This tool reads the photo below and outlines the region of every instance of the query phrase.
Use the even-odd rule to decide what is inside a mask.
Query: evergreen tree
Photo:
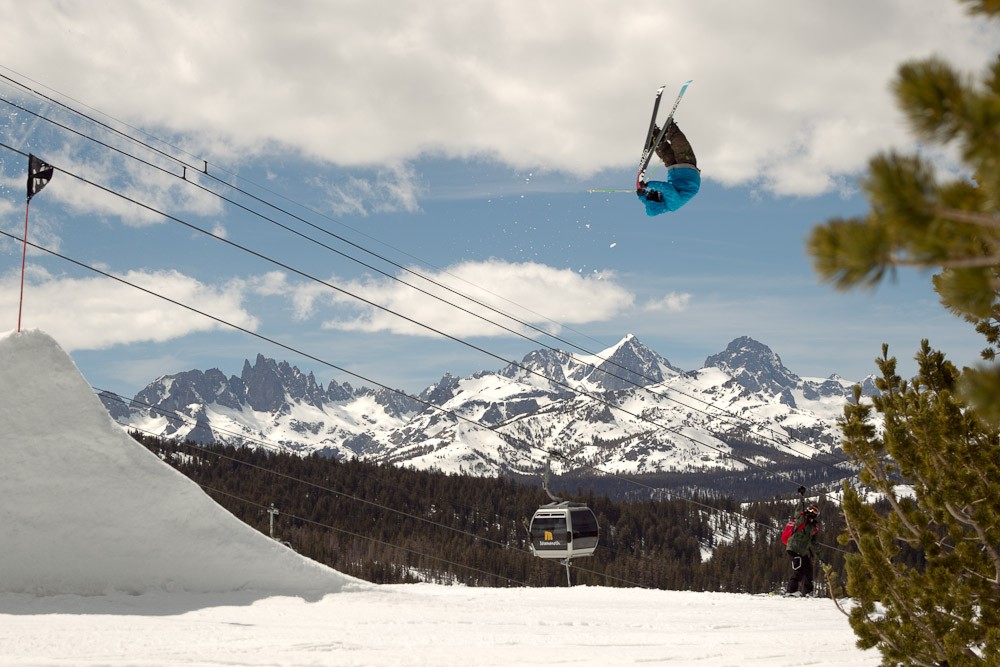
[[[994,361],[1000,325],[1000,53],[978,82],[960,74],[939,58],[903,64],[893,85],[897,100],[918,139],[928,145],[955,147],[968,172],[968,177],[939,182],[934,167],[924,155],[903,155],[893,151],[877,155],[869,162],[869,171],[863,185],[872,206],[865,217],[832,220],[814,229],[807,244],[819,275],[842,289],[876,285],[897,267],[914,267],[939,270],[932,282],[944,306],[974,324],[990,345],[982,354],[987,361]],[[1000,424],[1000,367],[985,366],[965,373],[962,387],[984,416]],[[979,13],[1000,19],[1000,0],[963,0]]]
[[[133,436],[168,463],[199,484],[224,507],[256,529],[268,535],[271,503],[281,512],[275,517],[275,538],[304,555],[346,573],[379,583],[424,581],[475,586],[566,586],[565,574],[559,563],[533,558],[528,549],[525,521],[545,498],[539,487],[504,478],[480,478],[417,470],[354,460],[346,461],[258,449],[167,441],[137,433]],[[596,555],[573,564],[573,581],[578,584],[762,593],[777,589],[787,575],[787,559],[776,537],[792,504],[787,500],[755,502],[750,525],[739,517],[741,506],[736,500],[699,495],[691,501],[681,499],[616,500],[589,492],[571,497],[584,502],[597,514],[602,538]],[[843,567],[839,552],[829,550],[833,564]],[[843,526],[836,522],[830,529],[835,533]]]
[[[939,58],[903,64],[893,85],[897,100],[921,142],[956,148],[970,176],[941,182],[927,158],[890,152],[872,158],[864,185],[872,210],[863,218],[832,220],[814,230],[808,244],[818,273],[841,289],[875,285],[899,266],[937,269],[932,283],[943,305],[972,324],[987,340],[981,367],[960,371],[924,341],[917,355],[919,373],[910,383],[901,379],[885,345],[879,360],[881,395],[866,406],[856,387],[854,404],[847,406],[842,424],[846,451],[862,466],[861,480],[889,501],[885,512],[866,502],[862,494],[845,485],[843,543],[857,547],[846,563],[848,591],[858,602],[849,615],[861,646],[879,648],[886,664],[949,665],[1000,665],[1000,369],[995,362],[1000,330],[1000,54],[979,82],[961,75]],[[965,0],[972,10],[991,18],[1000,16],[998,0]],[[884,419],[884,431],[873,427],[873,411]],[[912,486],[912,495],[898,492],[900,482]]]
[[[888,664],[948,665],[997,664],[1000,659],[1000,486],[1000,440],[997,430],[985,424],[955,392],[961,373],[925,340],[917,356],[919,374],[909,383],[895,373],[896,363],[885,351],[878,361],[883,376],[876,382],[881,393],[868,405],[858,401],[844,409],[845,450],[862,465],[861,481],[888,499],[890,511],[878,513],[855,489],[846,489],[844,507],[847,529],[844,536],[858,547],[858,553],[847,558],[847,589],[858,604],[850,612],[851,623],[863,648],[877,646]],[[881,436],[871,419],[873,409],[885,419]]]

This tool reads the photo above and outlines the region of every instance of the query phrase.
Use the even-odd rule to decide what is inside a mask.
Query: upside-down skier
[[[657,145],[651,147],[664,163],[667,170],[666,181],[638,181],[636,194],[644,204],[647,216],[654,216],[670,211],[675,211],[692,199],[699,192],[701,180],[696,158],[690,143],[671,117],[662,133],[654,124],[650,142],[655,142],[657,137],[662,137]]]

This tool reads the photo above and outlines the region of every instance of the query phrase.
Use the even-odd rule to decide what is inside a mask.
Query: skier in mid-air
[[[666,181],[639,181],[636,194],[644,204],[648,216],[654,216],[670,211],[675,211],[692,199],[699,192],[701,180],[695,154],[688,140],[671,118],[665,128],[660,141],[654,148],[655,152],[665,164],[667,171]],[[660,136],[660,131],[654,124],[650,144]]]

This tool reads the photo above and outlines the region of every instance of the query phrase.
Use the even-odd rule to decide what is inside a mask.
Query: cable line
[[[726,451],[720,447],[705,443],[681,432],[681,428],[662,424],[640,414],[631,412],[603,398],[572,386],[567,383],[550,378],[540,372],[508,359],[479,346],[418,321],[349,291],[294,268],[284,263],[169,214],[68,171],[58,167],[54,167],[64,174],[178,223],[186,227],[280,267],[288,270],[383,311],[508,364],[519,368],[563,388],[596,401],[608,407],[645,422],[665,431],[675,433],[699,445],[752,467],[771,472],[759,464]],[[127,284],[135,286],[127,281],[79,262],[83,267],[92,269]],[[782,473],[771,473],[784,477],[799,487],[802,483]],[[30,242],[31,246],[59,256],[68,259],[64,256]],[[25,240],[1,231],[4,235],[24,243]],[[165,297],[149,290],[143,290],[155,296]],[[399,390],[394,390],[410,398],[414,397]],[[365,381],[384,386],[366,377]],[[178,305],[187,306],[171,299],[166,299]],[[10,148],[1,142],[0,147]],[[482,426],[471,420],[467,420],[478,426]],[[207,315],[200,310],[198,314]],[[310,355],[313,360],[319,361]]]
[[[509,545],[458,529],[374,502],[366,500],[286,474],[277,472],[209,449],[199,443],[185,439],[177,444],[193,447],[211,455],[308,485],[314,488],[389,511],[456,532],[468,535],[478,540],[488,542],[506,549],[512,549]],[[603,476],[615,478],[621,481],[638,485],[650,490],[656,494],[687,503],[709,513],[721,513],[736,517],[747,523],[755,523],[760,526],[777,530],[768,524],[752,520],[740,514],[706,504],[659,487],[653,487],[583,464],[578,464],[578,467],[587,467]],[[169,421],[180,421],[192,425],[197,425],[197,419],[176,410],[167,410],[155,405],[134,399],[128,399],[112,391],[93,387],[98,394],[126,405],[138,405],[164,417]],[[212,432],[232,436],[236,439],[245,442],[253,442],[259,447],[279,453],[287,454],[288,450],[266,439],[256,438],[214,427]],[[127,425],[128,429],[144,433],[159,439],[165,439],[161,434],[133,425]],[[454,507],[477,513],[480,508],[450,503]],[[633,554],[633,556],[649,559],[653,556]],[[604,549],[617,553],[617,550],[605,545]],[[568,459],[568,457],[556,454],[560,458]],[[451,411],[444,409],[450,414],[457,416]]]
[[[368,535],[364,535],[333,526],[325,523],[284,512],[283,516],[350,536],[371,541],[375,543],[435,561],[506,581],[528,587],[529,583],[509,577],[443,558],[391,543]],[[235,499],[249,505],[267,510],[267,506],[222,490],[202,484],[198,484],[201,488],[211,493],[215,493]],[[470,533],[474,537],[479,537]]]
[[[663,430],[683,437],[696,445],[710,449],[721,455],[776,476],[782,477],[799,487],[803,481],[793,479],[789,474],[778,471],[771,471],[759,464],[719,447],[702,441],[682,432],[681,428],[662,424],[646,416],[632,412],[603,398],[549,377],[538,371],[503,357],[486,349],[406,316],[297,269],[261,253],[234,242],[135,199],[61,168],[55,167],[64,174],[198,232],[323,285],[397,317],[506,363],[561,387]],[[138,286],[82,263],[71,260],[75,263],[134,287]],[[358,377],[368,382],[381,386],[413,399],[409,394],[385,386],[371,379]],[[143,288],[138,288],[149,293],[186,308],[190,307]],[[356,374],[309,355],[304,355],[352,375]],[[30,242],[34,247],[69,260],[69,258]],[[20,151],[0,142],[0,146],[23,155]],[[465,417],[461,418],[479,428],[485,428],[476,422]],[[23,243],[25,240],[3,232],[3,234]],[[495,427],[489,429],[504,437]],[[424,404],[433,405],[426,401],[415,399]],[[201,311],[194,311],[206,316],[213,317]],[[269,339],[274,344],[281,344]]]
[[[282,199],[333,223],[337,224],[430,267],[438,271],[447,272],[431,263],[322,213],[255,182],[245,178],[222,166],[212,162],[212,167],[217,167],[237,180],[246,182],[258,189]],[[185,167],[195,167],[142,141],[53,98],[43,94],[9,77],[0,74],[0,77],[21,88],[84,119],[133,142],[156,152]],[[203,167],[203,172],[207,174],[209,162],[159,138],[101,111],[36,81],[7,67],[0,65],[4,69],[55,92],[87,108],[190,157],[201,160]],[[469,285],[529,312],[556,325],[570,330],[599,344],[603,343],[584,333],[549,318],[488,289],[470,282],[456,275],[449,273],[447,274]],[[249,196],[251,195],[227,182],[221,181],[225,185]],[[294,215],[266,201],[265,203],[289,215]],[[39,118],[48,119],[35,113]]]
[[[373,271],[484,321],[512,334],[541,345],[558,354],[572,356],[569,352],[556,348],[427,291],[319,241],[185,177],[148,162],[0,97],[5,102],[118,153],[171,175],[269,222]],[[387,263],[515,322],[520,325],[565,344],[654,384],[663,384],[660,380],[636,372],[590,351],[577,344],[542,329],[393,261],[248,192],[209,174],[205,160],[205,175],[216,182],[280,212]],[[620,376],[578,359],[577,361],[664,399],[705,415],[709,418],[718,418],[747,424],[752,427],[759,426],[747,418],[732,413],[724,408],[675,388],[671,391],[721,412],[716,416],[666,394],[654,391],[651,385],[642,385],[631,378]],[[764,431],[778,437],[767,436],[759,432],[757,436],[778,445],[788,447],[794,442],[845,463],[849,461],[833,453],[823,452],[820,448],[786,433],[782,434],[769,427],[764,427]],[[28,88],[32,92],[131,141],[157,152],[183,165],[193,167],[143,142],[63,104]],[[837,468],[821,459],[815,459],[819,464]],[[154,211],[169,218],[166,213]],[[19,85],[8,77],[0,76]]]
[[[468,531],[448,526],[402,510],[398,510],[385,505],[349,494],[337,491],[329,487],[306,480],[215,451],[197,442],[186,440],[175,443],[215,457],[291,481],[297,482],[315,489],[364,504],[470,537],[477,541],[489,543],[505,550],[531,555],[529,550],[512,547],[508,544],[480,536]],[[725,514],[739,519],[748,524],[753,523],[773,531],[778,530],[769,524],[751,520],[743,515],[673,494],[663,489],[655,489],[663,494],[692,505],[712,514]],[[366,539],[371,539],[377,543],[390,546],[462,567],[467,567],[449,560],[438,558],[417,552],[382,541],[331,526],[323,523],[299,518],[301,520]],[[577,569],[607,579],[647,588],[636,582],[576,565]],[[646,560],[655,560],[656,556],[625,551],[629,556]],[[157,433],[135,426],[127,428],[161,439]],[[172,412],[176,418],[190,423],[196,420],[182,413]],[[253,439],[264,446],[270,447],[281,453],[289,453],[276,446],[261,440]],[[148,404],[137,402],[169,417],[167,411]],[[119,402],[125,403],[125,398],[107,391]],[[603,549],[616,553],[622,552],[605,545]],[[503,575],[488,573],[470,568],[476,571],[505,579]],[[266,509],[265,505],[260,505],[252,501],[241,499],[246,502]],[[226,492],[219,490],[221,494],[237,497]],[[284,512],[285,516],[295,516]],[[199,485],[208,489],[203,483]]]
[[[401,390],[393,388],[291,346],[215,316],[92,266],[29,241],[29,246],[83,268],[205,317],[226,326],[361,380],[414,400],[433,409],[451,416],[457,420],[465,422],[476,428],[496,432],[491,427],[485,426],[467,417],[425,400],[412,396]],[[602,470],[586,463],[578,465],[610,477],[679,499],[694,503],[698,502],[672,493],[666,490],[648,485],[633,479],[623,477]],[[735,513],[730,513],[748,522],[753,522],[775,532],[778,528],[764,524]],[[13,234],[0,230],[0,234],[19,242],[25,241]],[[539,446],[525,443],[529,448],[549,454],[551,453]],[[714,511],[730,512],[702,504],[703,508]],[[698,445],[699,441],[687,435],[680,434]],[[776,474],[760,466],[750,463],[770,474]],[[509,438],[501,433],[497,434],[502,437]]]
[[[359,300],[371,307],[376,308],[459,343],[518,368],[601,404],[635,418],[649,423],[658,429],[674,433],[689,440],[695,444],[712,449],[721,454],[749,466],[756,467],[771,474],[780,474],[769,470],[760,465],[714,446],[700,441],[686,434],[680,432],[679,428],[665,425],[631,412],[599,396],[581,390],[566,383],[557,381],[523,365],[504,358],[485,349],[453,336],[380,305],[280,262],[268,256],[214,234],[174,216],[106,187],[63,169],[58,170],[84,183],[119,197],[133,204],[206,235],[273,264],[349,296]],[[172,172],[77,131],[6,100],[2,100],[7,103],[50,122],[60,127],[90,140],[108,149],[118,152],[127,157],[179,178],[240,208],[271,222],[288,231],[320,245],[334,252],[410,287],[468,313],[493,324],[505,330],[530,340],[531,338],[493,321],[487,319],[467,309],[444,300],[439,297],[367,264],[276,221],[269,218],[233,200]],[[212,174],[208,174],[206,160],[204,173],[210,178],[221,184],[228,186],[260,203],[275,209],[292,217],[360,250],[370,254],[386,262],[471,301],[498,314],[561,342],[571,345],[582,351],[587,352],[584,348],[550,333],[466,295],[460,293],[434,280],[368,250],[357,244],[326,230],[304,219],[219,179]],[[126,284],[133,287],[186,308],[231,327],[256,336],[284,348],[368,382],[398,393],[410,399],[438,409],[442,408],[381,384],[373,380],[336,366],[271,339],[258,335],[243,328],[224,321],[158,294],[81,263],[32,243],[28,243],[33,247]],[[607,473],[593,466],[586,466],[597,472],[662,493],[677,497],[662,489],[657,489],[633,480],[622,478],[611,473]],[[498,426],[487,427],[450,411],[453,416],[467,422],[476,427],[494,431],[502,437],[508,437],[496,430],[513,422],[509,421]],[[713,415],[661,394],[657,395],[710,417],[721,417],[721,415]],[[186,167],[191,166],[166,153],[146,144],[138,142],[142,145]],[[631,380],[600,369],[606,373],[641,388],[647,388]],[[106,125],[101,124],[106,128],[132,141],[137,140]],[[688,397],[719,410],[725,411],[709,402],[690,396]],[[631,371],[612,361],[590,353],[590,354],[620,368]],[[0,143],[3,147],[23,155],[27,154]],[[26,241],[4,232],[0,232],[4,235],[19,241]],[[701,505],[706,509],[712,511],[725,511],[705,505]],[[730,418],[752,423],[735,415],[729,415]],[[760,525],[774,530],[773,526],[754,521]],[[553,350],[562,354],[568,354],[561,350],[546,346]],[[741,515],[736,515],[747,521],[753,521]],[[538,446],[528,445],[534,449],[541,450]],[[698,503],[690,499],[680,498],[689,502]],[[84,115],[82,116],[94,122],[98,122]],[[781,475],[787,479],[791,480],[789,475]],[[4,80],[10,78],[0,75]],[[686,396],[684,392],[674,391]],[[637,372],[638,377],[645,377]],[[806,443],[801,444],[812,447]],[[653,378],[646,377],[649,381]]]
[[[193,441],[186,441],[182,443],[219,458],[238,463],[252,469],[269,473],[277,477],[296,482],[327,493],[351,500],[431,525],[471,537],[479,541],[486,542],[509,550],[509,545],[431,520],[411,513],[396,509],[346,493],[284,473],[280,472],[226,455],[220,452],[214,452]],[[158,438],[163,437],[148,430],[133,426],[128,426],[130,428]],[[287,450],[275,450],[287,454]],[[189,419],[185,415],[184,419]],[[117,394],[115,396],[121,399]]]
[[[470,537],[477,541],[492,544],[505,550],[531,556],[530,550],[512,547],[508,544],[480,536],[474,533],[456,528],[404,511],[338,491],[316,483],[227,455],[221,452],[214,451],[196,442],[185,440],[176,444],[188,447],[209,455],[308,486],[314,489],[352,500],[463,535]],[[289,516],[303,521],[389,546],[456,566],[462,567],[527,586],[527,583],[512,579],[495,573],[491,573],[445,559],[432,556],[370,537],[348,531],[323,523],[299,517],[285,512],[283,516]],[[637,582],[577,566],[582,571],[611,580],[646,588]],[[266,509],[266,506],[254,502],[217,489],[211,489],[218,492]],[[157,438],[162,438],[158,434],[135,426],[129,426],[130,429],[144,433]],[[174,413],[182,419],[191,421],[191,418],[180,413]],[[649,559],[653,557],[630,554],[634,557]],[[205,484],[199,484],[202,488],[209,489]],[[123,401],[122,397],[115,394],[116,398]]]
[[[62,169],[59,170],[85,183],[120,197],[136,205],[174,221],[207,235],[213,238],[224,242],[257,257],[276,264],[281,267],[298,274],[306,278],[317,282],[352,297],[360,300],[373,308],[378,308],[388,313],[401,318],[409,322],[428,329],[428,330],[440,335],[444,336],[450,339],[468,346],[478,351],[498,359],[504,362],[517,367],[527,372],[538,376],[558,386],[561,386],[573,392],[587,397],[598,402],[602,403],[608,407],[614,409],[641,420],[646,421],[660,429],[675,433],[690,440],[693,443],[712,449],[718,453],[731,458],[747,465],[759,468],[768,472],[765,468],[746,459],[734,455],[730,452],[727,452],[718,447],[700,441],[680,432],[677,428],[664,425],[652,420],[628,411],[618,405],[612,403],[600,397],[581,390],[566,383],[557,381],[523,365],[517,363],[495,354],[481,347],[474,345],[456,337],[452,336],[432,327],[402,315],[397,312],[370,301],[336,286],[305,273],[297,270],[290,266],[282,263],[258,252],[252,250],[246,247],[228,240],[185,221],[181,219],[154,208],[136,200],[134,198],[128,197],[110,188],[105,187],[91,181],[75,174]],[[216,195],[223,199],[252,213],[259,215],[258,213],[230,199],[226,198],[221,195],[199,185],[194,184],[206,191]],[[678,403],[689,409],[701,412],[708,417],[714,416],[707,413],[689,405],[683,403],[663,394],[656,394],[659,396]],[[276,224],[287,230],[300,235],[307,239],[308,237],[284,225],[271,220]],[[522,335],[495,322],[490,322],[515,334]],[[326,247],[332,251],[345,256],[351,259],[354,259],[337,250],[324,245]],[[495,431],[506,425],[505,423],[491,428]],[[270,206],[274,205],[254,197],[254,199]],[[379,271],[375,267],[362,263],[365,266],[374,270]],[[482,317],[465,309],[461,309],[468,313],[480,317]],[[101,144],[113,150],[118,150],[106,144]],[[419,290],[419,288],[417,288],[404,282],[404,284]],[[308,224],[313,224],[300,218],[299,219]],[[607,373],[614,377],[620,377],[611,373]],[[363,250],[365,249],[352,243],[356,247],[358,247]],[[243,194],[253,197],[253,195],[249,195],[247,192]],[[747,420],[742,420],[751,424],[753,423]],[[637,386],[641,386],[634,382],[631,383]],[[380,258],[386,261],[391,261],[381,257]],[[134,159],[139,159],[132,156],[128,156]],[[420,290],[426,294],[430,294],[425,291]],[[495,311],[501,314],[507,315],[498,311]],[[565,354],[564,352],[556,350],[559,352]],[[390,275],[383,272],[384,275]],[[262,215],[265,219],[269,219]],[[349,243],[351,242],[341,239]],[[516,318],[508,316],[516,320]],[[619,378],[625,380],[627,378]],[[676,392],[680,394],[684,392]],[[158,168],[154,165],[149,165]],[[454,306],[456,304],[449,304]],[[436,295],[430,295],[436,297]],[[283,210],[279,208],[278,210]]]
[[[767,471],[763,466],[713,445],[701,441],[681,432],[679,427],[673,427],[662,424],[640,414],[631,412],[599,396],[573,386],[566,382],[551,378],[538,371],[513,360],[508,359],[477,345],[407,316],[291,266],[262,253],[240,244],[137,200],[114,189],[97,183],[62,168],[54,167],[61,172],[82,182],[207,236],[329,288],[360,301],[373,308],[378,309],[439,335],[459,343],[556,385],[600,403],[611,409],[615,409],[627,415],[646,422],[660,429],[677,434],[698,445],[709,448],[720,454],[750,466]],[[656,395],[703,414],[707,417],[712,417],[708,413],[647,389]],[[25,155],[22,151],[0,143],[0,147]],[[493,323],[517,335],[523,335],[501,325]],[[492,428],[494,430],[513,422],[509,421]],[[834,469],[836,467],[821,460],[817,461]],[[788,476],[775,471],[774,474],[788,478]],[[275,223],[284,228],[299,234],[279,223]],[[324,246],[333,251],[343,255],[340,251]],[[645,388],[636,383],[632,382],[636,387]],[[475,313],[462,309],[469,313],[478,317]],[[796,480],[797,486],[802,483]],[[613,377],[619,377],[609,372]],[[818,449],[808,444],[812,449]],[[527,418],[522,414],[521,419]]]

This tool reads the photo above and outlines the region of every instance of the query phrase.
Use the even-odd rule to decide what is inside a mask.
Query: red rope
[[[19,334],[21,330],[21,326],[23,299],[25,268],[28,228],[28,218],[30,203],[30,198],[26,201],[25,214],[25,220],[23,242],[21,277],[19,302],[18,323],[17,330]]]

